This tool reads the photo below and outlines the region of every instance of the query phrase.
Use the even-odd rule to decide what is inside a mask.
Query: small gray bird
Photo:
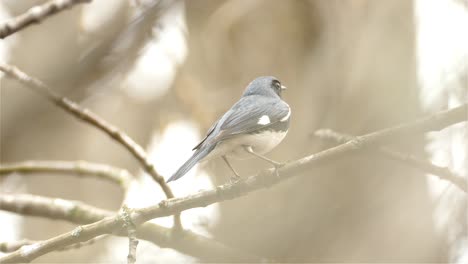
[[[168,182],[176,180],[183,176],[196,164],[201,161],[210,160],[217,157],[222,157],[234,174],[231,180],[238,180],[240,177],[228,161],[228,157],[243,158],[255,156],[273,164],[277,170],[282,164],[265,157],[263,155],[271,150],[279,144],[287,134],[289,126],[291,110],[288,104],[282,100],[281,95],[282,91],[286,89],[275,77],[267,76],[265,77],[258,77],[249,84],[239,101],[235,104],[216,122],[212,126],[208,131],[207,135],[198,145],[193,148],[194,153],[167,181]]]

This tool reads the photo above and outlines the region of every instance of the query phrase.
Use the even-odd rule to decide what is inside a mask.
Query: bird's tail
[[[214,146],[210,146],[208,145],[196,150],[190,158],[166,181],[169,182],[174,181],[180,178],[186,174],[194,165],[209,154],[214,148]]]

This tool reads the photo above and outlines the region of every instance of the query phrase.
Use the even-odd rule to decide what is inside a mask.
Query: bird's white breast
[[[204,160],[208,160],[225,155],[228,157],[232,157],[240,159],[250,158],[254,156],[253,155],[245,151],[244,146],[251,146],[254,152],[260,154],[264,154],[270,151],[275,147],[283,140],[287,133],[287,131],[272,131],[268,130],[261,133],[255,134],[248,134],[235,137],[224,141],[219,143],[216,147]]]

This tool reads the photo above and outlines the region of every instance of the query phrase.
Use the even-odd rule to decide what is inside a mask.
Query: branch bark
[[[207,206],[211,204],[243,196],[250,192],[274,185],[298,175],[301,171],[326,164],[327,162],[353,152],[394,139],[397,137],[414,133],[419,133],[440,130],[450,125],[468,120],[468,103],[458,107],[435,114],[412,122],[381,130],[365,135],[356,137],[348,142],[302,158],[288,163],[279,169],[279,177],[273,169],[265,170],[256,175],[243,179],[238,182],[225,184],[211,190],[201,191],[185,197],[167,199],[155,206],[133,210],[131,217],[132,222],[137,226],[151,219],[171,215],[188,209]],[[88,225],[82,226],[75,230],[44,241],[28,254],[27,260],[31,260],[54,250],[58,247],[88,240],[99,235],[111,233],[116,231],[121,232],[125,222],[118,215],[105,218]],[[26,260],[20,251],[16,251],[3,257],[0,261],[20,262]]]
[[[26,12],[18,16],[4,22],[0,24],[0,39],[3,39],[25,28],[34,23],[39,23],[45,19],[51,16],[69,8],[73,7],[74,5],[91,2],[93,0],[52,0],[44,4],[32,7]]]
[[[74,102],[65,97],[63,97],[39,80],[31,77],[14,66],[0,63],[0,71],[2,71],[8,76],[24,84],[44,97],[76,118],[97,128],[106,134],[126,148],[140,163],[144,169],[161,187],[167,198],[173,198],[174,195],[170,187],[168,186],[163,177],[158,174],[154,166],[149,159],[144,149],[125,133],[119,130],[119,129],[88,109],[83,108]],[[180,229],[182,228],[179,214],[174,214],[174,226]]]
[[[15,251],[21,248],[22,246],[34,244],[38,242],[39,241],[35,241],[24,239],[23,240],[8,242],[1,242],[0,245],[0,252],[7,253]]]
[[[4,242],[0,243],[0,252],[7,253],[15,251],[20,249],[22,248],[20,247],[33,245],[41,242],[39,241],[30,240],[26,239],[22,239],[24,240],[14,241]],[[62,251],[78,249],[83,247],[92,245],[97,241],[105,238],[109,236],[107,235],[103,235],[101,236],[97,236],[92,239],[82,243],[73,244],[69,246],[59,249],[58,250],[58,251]]]
[[[129,242],[129,252],[127,258],[127,263],[130,264],[134,264],[136,261],[136,252],[138,244],[136,228],[135,224],[132,221],[130,215],[131,211],[128,207],[124,205],[122,208],[121,214],[123,219],[125,223],[125,228],[126,226]]]
[[[166,247],[173,248],[183,253],[211,262],[220,262],[224,261],[233,262],[260,262],[262,259],[237,249],[231,248],[211,239],[187,230],[180,230],[176,231],[163,227],[153,223],[146,223],[137,227],[137,237],[150,242],[163,248]],[[77,224],[89,224],[114,215],[116,214],[113,212],[101,209],[79,202],[60,199],[56,199],[26,194],[17,195],[5,194],[0,194],[0,210],[2,210],[23,215],[63,220]],[[34,259],[29,255],[21,255],[21,250],[19,246],[14,254],[0,259],[0,263],[15,262],[28,262]],[[122,236],[127,236],[127,231],[123,228],[120,233],[112,232],[112,234]],[[73,246],[77,243],[72,243],[61,248],[59,244],[55,250],[69,249],[69,246]],[[18,243],[11,243],[5,242],[0,245],[9,246],[13,246]],[[33,241],[35,245],[42,245],[45,241]],[[89,240],[82,240],[83,243]]]
[[[458,175],[446,167],[437,166],[427,161],[423,160],[411,155],[399,152],[387,147],[379,147],[375,149],[381,154],[391,159],[398,161],[436,176],[444,180],[448,181],[466,193],[468,192],[466,177]],[[341,133],[339,133],[329,129],[320,129],[315,132],[315,135],[321,138],[335,141],[342,144],[348,141],[353,140],[353,136]]]

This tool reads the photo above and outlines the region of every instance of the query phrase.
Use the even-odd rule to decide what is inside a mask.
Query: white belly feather
[[[245,151],[244,146],[251,146],[254,152],[260,154],[264,154],[270,151],[275,147],[283,140],[287,133],[288,132],[280,132],[267,131],[258,134],[244,135],[235,137],[231,139],[226,140],[218,144],[214,150],[202,160],[210,160],[214,158],[219,157],[224,154],[228,157],[231,157],[241,159],[254,157],[253,155]]]

